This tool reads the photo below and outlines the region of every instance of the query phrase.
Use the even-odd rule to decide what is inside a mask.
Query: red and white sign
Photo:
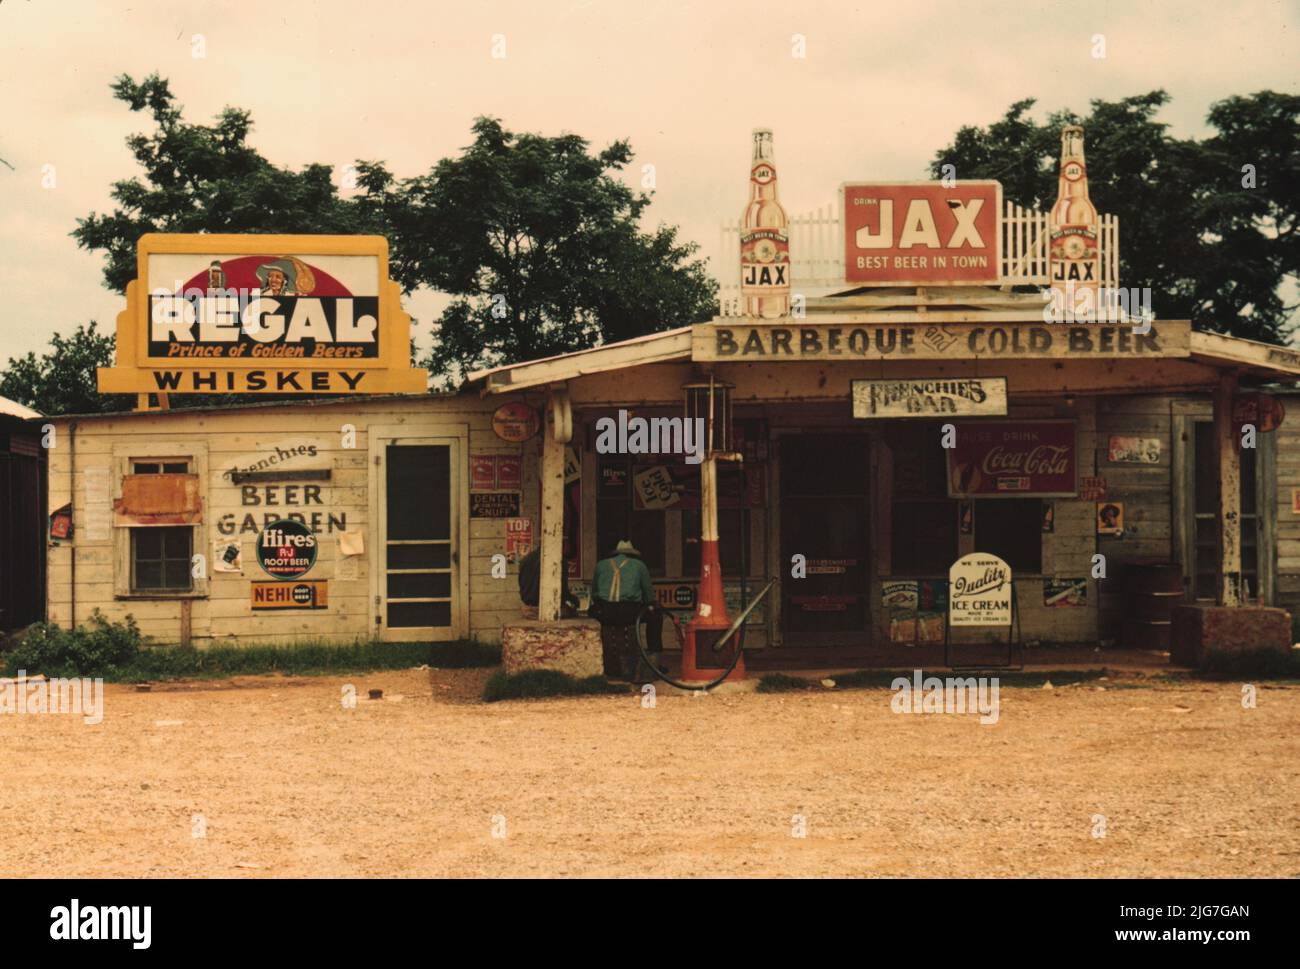
[[[845,279],[847,283],[883,285],[947,285],[996,283],[1000,278],[1000,238],[1001,184],[994,181],[958,181],[946,188],[942,182],[902,183],[847,183],[842,187],[845,237]]]
[[[1012,422],[956,422],[955,446],[947,450],[949,497],[1072,497],[1078,494],[1078,470],[1075,425],[1073,421],[1031,420]]]
[[[509,562],[517,562],[528,555],[533,546],[533,528],[531,519],[525,518],[508,518],[505,523],[506,555]]]

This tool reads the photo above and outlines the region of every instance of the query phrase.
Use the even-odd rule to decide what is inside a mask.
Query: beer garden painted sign
[[[399,285],[388,278],[388,241],[378,236],[186,235],[146,234],[137,243],[137,278],[127,286],[127,307],[118,317],[115,367],[98,370],[98,388],[103,393],[281,393],[423,393],[427,388],[427,372],[410,365],[410,318],[401,310]]]

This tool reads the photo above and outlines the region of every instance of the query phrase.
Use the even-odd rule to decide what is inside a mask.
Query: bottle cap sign
[[[521,443],[532,438],[540,428],[540,417],[535,409],[521,402],[513,402],[502,405],[494,412],[492,420],[493,430],[500,439],[512,443]]]
[[[266,573],[277,579],[291,579],[300,577],[309,571],[316,561],[318,546],[317,538],[305,524],[291,519],[281,519],[267,524],[258,535],[256,553],[259,564]]]

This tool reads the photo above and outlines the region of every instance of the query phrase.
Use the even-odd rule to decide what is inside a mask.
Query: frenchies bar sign
[[[424,392],[428,375],[409,365],[409,318],[402,312],[397,284],[388,279],[387,241],[378,236],[177,235],[146,234],[138,241],[137,278],[127,286],[127,309],[119,315],[116,366],[99,370],[100,392],[159,393],[331,393]]]
[[[842,188],[846,283],[888,285],[947,285],[996,283],[1000,277],[1000,234],[1001,184],[995,181],[956,181],[947,186],[940,182],[904,183],[846,183]]]
[[[1078,494],[1076,433],[1074,421],[1030,420],[1026,421],[960,422],[955,423],[955,446],[946,450],[949,496],[955,498],[978,497],[1072,497]]]

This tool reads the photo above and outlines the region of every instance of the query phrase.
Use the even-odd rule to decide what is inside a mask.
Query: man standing
[[[590,615],[599,620],[608,632],[625,637],[621,659],[622,671],[629,680],[640,682],[649,680],[648,671],[644,670],[639,651],[635,642],[636,631],[633,627],[640,612],[647,604],[647,651],[657,666],[662,647],[662,616],[648,569],[631,540],[620,540],[612,556],[598,562],[593,576]]]

